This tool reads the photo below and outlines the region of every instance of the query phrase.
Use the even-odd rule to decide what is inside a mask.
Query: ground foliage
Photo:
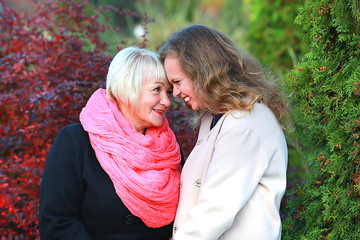
[[[146,29],[147,24],[152,21],[145,15],[140,15],[135,12],[109,6],[90,9],[87,1],[68,1],[62,0],[41,4],[35,14],[30,16],[23,13],[18,13],[8,6],[5,0],[0,0],[0,26],[2,34],[0,40],[0,162],[1,166],[0,175],[0,239],[38,239],[38,201],[41,178],[46,156],[55,138],[62,127],[71,123],[79,122],[79,114],[92,92],[101,87],[104,88],[107,71],[112,56],[106,53],[108,49],[107,44],[100,39],[100,34],[109,29],[106,24],[99,21],[100,17],[116,14],[127,15],[140,19]],[[186,123],[187,110],[178,105],[173,105],[174,111],[167,114],[170,123],[178,136],[186,157],[192,147],[195,140],[195,133]],[[141,47],[146,47],[146,36],[138,43],[131,43],[119,39],[119,49],[125,46],[135,44]],[[121,31],[121,29],[114,28],[109,30]]]
[[[283,239],[360,239],[360,170],[359,166],[360,108],[359,88],[360,84],[360,1],[322,0],[306,0],[295,21],[301,25],[305,32],[305,40],[309,47],[301,63],[297,64],[290,74],[287,83],[290,92],[292,92],[293,114],[298,136],[302,139],[304,146],[303,150],[312,172],[308,177],[304,186],[299,186],[288,201],[286,214],[288,218],[283,222]]]

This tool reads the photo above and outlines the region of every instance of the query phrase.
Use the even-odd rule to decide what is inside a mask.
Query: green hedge
[[[292,94],[291,99],[293,106],[292,116],[296,125],[297,134],[303,142],[303,150],[312,172],[308,177],[304,186],[299,186],[288,201],[285,213],[288,217],[283,222],[283,239],[360,239],[360,171],[359,167],[360,107],[359,89],[360,83],[360,0],[307,0],[301,8],[296,20],[302,27],[305,32],[305,41],[309,48],[302,61],[290,73],[287,83],[288,91]]]

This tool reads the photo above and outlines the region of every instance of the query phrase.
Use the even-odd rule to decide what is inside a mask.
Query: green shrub
[[[181,1],[177,0],[147,0],[140,2],[138,2],[136,10],[142,13],[146,12],[150,18],[155,18],[155,23],[148,25],[147,44],[147,48],[153,50],[157,50],[160,45],[165,42],[169,35],[180,28],[192,24],[203,24],[218,29],[226,34],[240,47],[244,48],[245,42],[247,22],[246,18],[248,13],[245,11],[246,5],[243,0],[223,0],[219,1],[205,0],[185,0]]]
[[[304,51],[304,46],[302,42],[303,31],[294,23],[295,18],[298,13],[298,9],[303,3],[303,1],[289,0],[253,0],[251,8],[252,16],[250,21],[248,41],[251,43],[250,50],[262,63],[271,67],[275,70],[281,73],[288,72],[301,58]]]
[[[287,218],[283,223],[283,239],[360,239],[360,171],[359,167],[360,107],[359,89],[360,83],[360,1],[356,0],[349,1],[337,0],[307,0],[301,9],[295,21],[304,28],[306,44],[309,48],[302,61],[291,71],[287,82],[288,90],[293,93],[291,99],[293,106],[292,113],[298,135],[303,142],[303,151],[310,167],[312,173],[308,176],[304,186],[299,186],[287,203],[286,211]]]

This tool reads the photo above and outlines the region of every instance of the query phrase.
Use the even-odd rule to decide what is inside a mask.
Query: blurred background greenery
[[[116,53],[119,39],[136,40],[146,33],[146,48],[156,51],[171,33],[184,26],[195,23],[202,24],[215,28],[226,34],[241,48],[247,50],[258,58],[261,63],[279,77],[281,83],[285,82],[287,75],[294,66],[301,59],[306,47],[302,39],[302,31],[300,26],[294,24],[294,20],[303,1],[292,0],[165,0],[91,0],[90,5],[110,5],[147,14],[153,21],[148,24],[146,30],[138,18],[126,16],[114,16],[110,21],[106,23],[120,28],[119,33],[107,31],[101,37],[110,47],[108,53],[112,55]],[[289,147],[289,168],[288,175],[289,185],[302,184],[309,169],[301,153],[301,143],[295,134],[292,123],[290,121],[286,135]],[[34,12],[35,4],[30,0],[8,0],[10,6],[21,11],[25,11],[30,14]]]

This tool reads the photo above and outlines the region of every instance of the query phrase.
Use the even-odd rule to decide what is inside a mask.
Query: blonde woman
[[[169,95],[173,89],[167,80],[164,69],[157,54],[151,51],[134,47],[129,47],[120,51],[111,62],[106,81],[106,89],[98,89],[90,98],[80,114],[80,122],[63,128],[56,139],[47,157],[41,185],[39,223],[41,239],[81,240],[104,239],[146,240],[151,239],[168,240],[171,235],[171,228],[177,206],[180,178],[180,151],[174,135],[165,117],[165,113],[170,104]]]

